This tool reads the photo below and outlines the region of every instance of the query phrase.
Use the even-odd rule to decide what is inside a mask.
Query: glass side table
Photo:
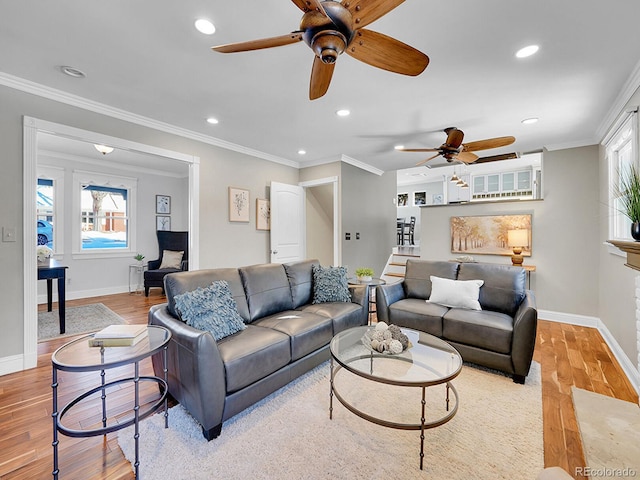
[[[369,301],[368,320],[368,324],[371,325],[372,321],[372,317],[375,312],[375,291],[377,286],[382,285],[386,285],[386,281],[380,278],[373,278],[369,281],[361,281],[356,278],[356,277],[348,278],[348,285],[367,285],[369,289]]]
[[[139,422],[164,405],[165,428],[168,428],[168,386],[167,347],[171,338],[171,332],[164,327],[148,325],[146,338],[132,346],[122,347],[89,347],[89,341],[95,334],[85,335],[58,348],[52,355],[52,390],[53,406],[52,410],[53,426],[53,478],[58,479],[59,472],[58,457],[58,432],[70,437],[86,437],[104,435],[134,425],[135,453],[135,460],[134,464],[135,478],[139,478]],[[78,373],[96,371],[100,371],[100,384],[85,391],[69,401],[62,409],[58,410],[58,371]],[[101,426],[96,428],[78,429],[71,428],[63,423],[64,416],[72,410],[76,410],[74,417],[82,416],[82,407],[88,403],[88,397],[100,393],[101,405]],[[119,396],[122,392],[122,385],[132,383],[134,387],[134,401],[130,416],[122,418],[110,418],[107,403],[107,393],[113,389]],[[161,352],[162,356],[164,378],[153,376],[139,376],[139,361]],[[140,382],[151,382],[159,385],[159,396],[141,411],[140,404]],[[106,382],[106,370],[134,364],[134,377],[122,378]]]
[[[148,264],[136,263],[138,264],[129,264],[129,293],[143,294],[144,273],[148,268]]]

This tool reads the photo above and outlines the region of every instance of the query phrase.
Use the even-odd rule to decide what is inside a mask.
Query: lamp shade
[[[528,246],[529,242],[528,241],[529,234],[528,230],[524,229],[519,229],[515,230],[508,230],[508,247],[523,247]]]

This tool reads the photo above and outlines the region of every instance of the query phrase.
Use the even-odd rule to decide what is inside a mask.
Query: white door
[[[305,237],[305,195],[304,188],[296,185],[289,185],[276,182],[271,182],[270,196],[271,224],[270,236],[271,246],[271,263],[286,263],[305,259],[306,254]]]

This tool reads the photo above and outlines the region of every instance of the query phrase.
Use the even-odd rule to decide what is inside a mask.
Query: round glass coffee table
[[[454,417],[458,408],[458,394],[451,382],[462,370],[462,357],[455,348],[439,338],[426,333],[404,328],[400,330],[409,337],[412,346],[400,354],[394,355],[375,352],[366,347],[361,341],[366,331],[373,330],[376,326],[363,326],[349,329],[334,335],[330,345],[331,356],[330,395],[329,418],[333,419],[333,400],[334,396],[349,410],[356,415],[375,424],[391,428],[406,430],[420,430],[420,469],[423,469],[424,451],[424,431],[444,424]],[[370,381],[400,387],[415,387],[421,389],[421,414],[419,423],[403,423],[387,420],[364,412],[338,391],[335,379],[341,369]],[[426,391],[429,386],[446,385],[445,402],[445,415],[434,419],[426,420]],[[451,402],[451,392],[453,396],[453,406]]]

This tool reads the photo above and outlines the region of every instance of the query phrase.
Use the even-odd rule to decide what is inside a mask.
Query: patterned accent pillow
[[[195,290],[174,296],[176,309],[181,319],[191,326],[197,329],[210,331],[216,341],[245,329],[246,325],[238,312],[236,303],[232,296],[228,283],[222,279],[221,281],[215,281],[209,286],[205,288],[199,287]]]
[[[315,264],[312,266],[313,276],[313,304],[331,302],[351,302],[351,298],[348,287],[347,278],[347,271],[346,267],[323,267]]]

